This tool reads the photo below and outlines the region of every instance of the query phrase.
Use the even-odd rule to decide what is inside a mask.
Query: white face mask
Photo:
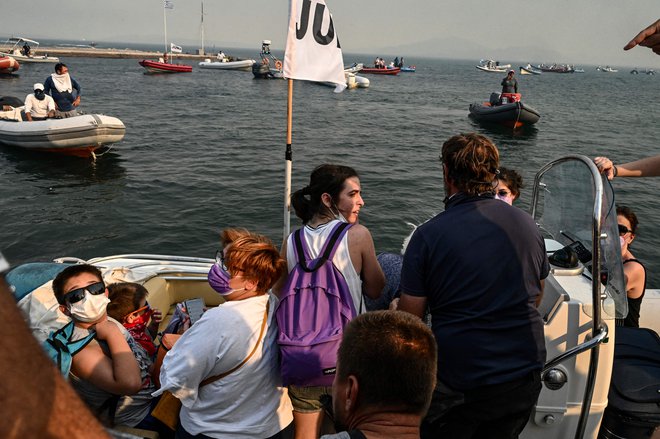
[[[93,322],[99,319],[106,311],[107,305],[110,301],[108,297],[104,294],[92,295],[88,292],[85,292],[85,298],[71,305],[70,306],[69,310],[72,316],[77,320],[83,322]]]
[[[624,247],[626,244],[625,238],[622,236],[620,236],[620,244],[622,251],[624,248]]]

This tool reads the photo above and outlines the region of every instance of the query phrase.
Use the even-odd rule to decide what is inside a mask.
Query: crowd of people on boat
[[[61,312],[71,319],[65,338],[53,338],[50,344],[62,372],[95,415],[106,424],[159,430],[165,438],[281,438],[292,427],[296,438],[319,438],[324,413],[332,413],[336,431],[322,439],[379,438],[517,438],[528,420],[541,389],[540,371],[545,361],[544,327],[538,309],[550,267],[543,238],[531,215],[513,205],[523,186],[520,174],[502,167],[499,149],[488,137],[474,133],[454,135],[443,143],[439,156],[443,177],[445,210],[414,230],[401,257],[393,260],[386,271],[399,275],[389,286],[370,232],[358,219],[365,202],[358,173],[350,166],[323,164],[313,170],[308,184],[292,194],[291,203],[302,225],[277,249],[267,237],[244,229],[224,229],[220,239],[222,248],[208,275],[209,285],[226,301],[177,329],[181,336],[162,360],[157,378],[153,375],[158,331],[163,315],[148,305],[148,292],[139,283],[106,284],[99,268],[86,264],[69,265],[56,276],[51,286]],[[637,326],[647,275],[630,251],[639,223],[632,209],[619,207],[617,216],[630,308],[637,311],[620,324]],[[596,165],[608,178],[660,176],[660,156],[617,165],[604,156],[593,159]],[[182,403],[175,431],[168,430],[156,417],[154,409],[170,394]],[[660,32],[660,19],[628,44],[627,49]],[[34,90],[60,89],[55,81]],[[377,301],[389,287],[388,300]],[[6,268],[0,254],[0,274]]]
[[[394,61],[393,61],[386,65],[386,61],[382,58],[380,57],[376,57],[374,61],[374,68],[381,69],[398,67],[399,68],[403,67],[404,63],[404,58],[395,57]]]

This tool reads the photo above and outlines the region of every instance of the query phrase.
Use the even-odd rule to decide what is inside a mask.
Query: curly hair
[[[447,178],[460,191],[472,195],[477,195],[488,192],[492,192],[496,183],[496,177],[498,173],[499,159],[499,152],[493,142],[485,136],[474,133],[454,135],[443,144],[440,160],[446,165]]]
[[[519,196],[523,187],[523,180],[521,175],[517,171],[503,167],[499,167],[499,174],[497,175],[497,179],[503,182],[508,187],[512,194],[514,199],[517,199]]]
[[[286,262],[281,256],[277,249],[267,237],[250,232],[244,229],[228,229],[223,231],[223,238],[231,236],[233,241],[225,249],[225,263],[229,272],[234,273],[242,270],[244,279],[256,282],[258,292],[265,293],[274,285],[286,268]]]
[[[639,224],[637,217],[630,207],[624,206],[617,206],[616,210],[617,214],[623,216],[630,222],[632,234],[636,234],[637,229]]]

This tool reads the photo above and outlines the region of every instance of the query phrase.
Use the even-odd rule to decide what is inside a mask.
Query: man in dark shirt
[[[541,299],[544,279],[549,274],[549,265],[542,236],[532,218],[525,212],[493,198],[499,164],[499,154],[495,145],[486,137],[476,134],[453,136],[443,145],[441,159],[443,166],[446,210],[417,229],[406,250],[401,277],[402,293],[398,308],[421,317],[429,306],[432,317],[432,329],[438,345],[438,381],[429,411],[422,425],[422,438],[517,438],[524,427],[541,390],[540,373],[546,356],[542,320],[536,308]]]
[[[55,117],[60,118],[73,117],[79,115],[79,112],[75,109],[79,106],[81,98],[81,88],[78,82],[70,76],[68,68],[64,63],[59,63],[55,65],[55,73],[51,74],[44,82],[44,89],[45,93],[50,95],[54,99],[57,109]]]
[[[503,79],[501,83],[502,87],[502,93],[518,93],[517,81],[514,77],[515,71],[513,70],[509,70],[507,76]]]

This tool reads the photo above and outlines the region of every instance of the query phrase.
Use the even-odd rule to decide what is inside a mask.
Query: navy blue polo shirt
[[[432,327],[438,346],[438,379],[455,390],[467,390],[486,385],[501,384],[520,379],[532,371],[541,369],[546,357],[542,319],[535,306],[535,301],[541,292],[541,280],[549,274],[549,265],[543,239],[537,226],[529,214],[500,200],[487,196],[470,196],[460,193],[448,200],[446,210],[418,228],[411,239],[405,254],[401,276],[401,290],[408,295],[427,298],[432,317]]]

